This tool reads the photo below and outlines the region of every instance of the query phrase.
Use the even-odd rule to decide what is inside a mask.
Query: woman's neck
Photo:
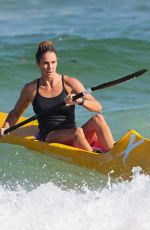
[[[42,76],[41,75],[40,81],[41,85],[46,87],[51,88],[55,87],[55,85],[56,85],[60,82],[61,78],[61,75],[60,75],[56,73],[56,74],[48,78],[46,78]]]

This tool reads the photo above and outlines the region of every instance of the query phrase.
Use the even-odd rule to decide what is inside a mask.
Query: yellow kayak
[[[118,141],[117,141],[112,150],[106,153],[96,153],[83,150],[73,147],[57,143],[46,143],[35,140],[35,136],[38,130],[36,121],[33,121],[13,131],[8,135],[6,135],[2,138],[0,138],[0,142],[24,146],[32,150],[43,153],[64,161],[84,167],[98,171],[106,175],[111,172],[113,177],[121,177],[125,179],[129,179],[132,175],[132,171],[133,167],[140,166],[145,174],[150,174],[150,140],[143,137],[134,130],[129,131]],[[0,127],[2,126],[5,119],[6,119],[7,113],[0,112]],[[25,117],[21,117],[18,122],[18,123],[26,119]]]

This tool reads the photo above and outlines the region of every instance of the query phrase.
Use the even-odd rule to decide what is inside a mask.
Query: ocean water
[[[150,139],[150,102],[149,88],[150,82],[150,57],[149,53],[150,47],[150,0],[120,0],[88,0],[78,1],[66,0],[62,1],[58,0],[30,0],[22,1],[0,0],[0,111],[7,112],[12,109],[24,84],[40,76],[35,63],[35,54],[38,43],[44,40],[53,40],[58,51],[59,61],[58,71],[77,78],[88,88],[125,76],[140,69],[147,68],[148,72],[137,79],[105,89],[93,92],[94,96],[102,103],[104,115],[111,128],[115,139],[117,140],[130,129],[134,129],[144,136]],[[149,217],[150,198],[149,194],[150,184],[150,177],[143,174],[134,174],[132,181],[115,180],[109,175],[105,175],[73,165],[68,164],[37,153],[20,146],[14,146],[7,144],[0,144],[0,229],[5,230],[11,229],[20,230],[52,230],[62,229],[103,230],[124,230],[129,229],[148,230],[150,225]],[[76,114],[78,126],[83,124],[92,114],[81,107],[77,107]],[[30,106],[23,114],[28,117],[34,115]]]

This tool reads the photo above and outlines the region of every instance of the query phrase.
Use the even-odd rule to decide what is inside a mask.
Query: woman
[[[53,110],[48,114],[38,119],[39,127],[39,132],[37,139],[41,141],[60,143],[69,145],[73,146],[90,151],[94,151],[93,150],[92,146],[96,144],[100,148],[104,151],[110,150],[113,146],[114,141],[110,130],[101,112],[102,108],[101,104],[90,94],[87,95],[74,101],[72,100],[72,96],[79,93],[84,91],[85,89],[81,82],[75,78],[70,77],[65,75],[60,75],[57,71],[57,54],[53,44],[51,41],[44,41],[39,44],[36,54],[36,59],[37,65],[41,72],[41,77],[32,81],[24,86],[22,90],[19,98],[13,110],[9,112],[8,116],[3,126],[0,131],[2,137],[4,130],[15,124],[21,115],[30,103],[32,103],[33,109],[36,114],[38,114],[47,109],[52,107],[60,102],[65,101],[66,105],[54,111]],[[81,105],[88,110],[92,112],[98,113],[95,115],[81,127],[76,127],[75,118],[75,105]]]

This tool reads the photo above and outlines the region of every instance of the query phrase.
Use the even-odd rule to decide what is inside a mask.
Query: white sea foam
[[[131,182],[125,181],[119,182],[116,184],[111,184],[110,181],[106,187],[102,189],[96,189],[95,192],[83,187],[82,191],[72,190],[63,190],[51,183],[44,184],[33,190],[28,192],[21,188],[16,191],[13,191],[0,187],[0,229],[5,230],[13,229],[18,230],[45,230],[49,229],[58,230],[66,229],[79,230],[97,230],[101,229],[118,230],[134,229],[143,230],[148,230],[150,225],[150,198],[149,194],[150,188],[150,176],[138,175],[133,178]]]

